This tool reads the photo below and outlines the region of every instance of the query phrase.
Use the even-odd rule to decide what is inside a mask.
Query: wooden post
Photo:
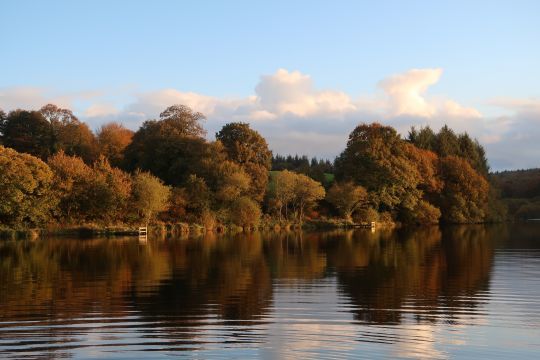
[[[146,243],[147,241],[147,227],[145,226],[143,227],[139,227],[138,231],[139,237],[139,242]]]

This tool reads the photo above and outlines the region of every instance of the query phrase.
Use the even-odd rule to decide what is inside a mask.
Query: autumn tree
[[[111,167],[105,158],[98,159],[91,167],[85,164],[81,158],[67,155],[61,152],[49,158],[49,165],[54,171],[55,187],[58,191],[59,200],[58,215],[61,220],[73,222],[95,221],[105,223],[121,222],[126,219],[128,202],[131,192],[131,180],[129,175],[119,169]]]
[[[199,216],[205,211],[209,210],[211,202],[211,192],[208,187],[204,179],[193,174],[189,176],[189,177],[185,185],[185,192],[187,199],[186,209],[192,213]]]
[[[294,196],[294,192],[295,184],[296,174],[288,170],[284,170],[279,172],[273,176],[273,180],[270,185],[270,197],[272,202],[278,213],[280,221],[283,215],[283,210],[285,210],[285,218],[288,218],[288,204],[290,204]]]
[[[187,106],[183,105],[173,105],[164,110],[160,115],[161,128],[165,131],[169,131],[177,135],[192,137],[204,137],[206,133],[201,123],[207,119],[202,113],[194,111]]]
[[[340,213],[346,220],[351,221],[353,212],[358,209],[367,205],[368,201],[368,195],[366,189],[351,182],[346,182],[344,183],[334,183],[327,193],[326,198]]]
[[[420,180],[420,175],[415,165],[408,159],[404,142],[394,128],[375,123],[370,125],[362,124],[356,127],[350,135],[346,148],[336,160],[336,180],[341,181],[351,181],[366,188],[370,192],[371,200],[380,210],[395,210],[401,208],[412,209],[421,196],[421,192],[417,187]]]
[[[240,197],[234,200],[230,208],[230,218],[231,222],[235,224],[244,228],[252,228],[257,226],[259,222],[261,216],[261,212],[260,208],[258,204],[250,198],[243,196],[245,197]]]
[[[250,128],[248,124],[244,123],[228,123],[216,135],[216,139],[220,141],[224,146],[229,158],[241,166],[251,178],[251,196],[257,201],[262,201],[265,193],[268,181],[268,171],[270,171],[272,155],[264,138],[256,131]]]
[[[137,171],[132,178],[132,187],[130,205],[139,215],[147,225],[154,217],[158,213],[167,209],[169,199],[171,191],[169,187],[163,184],[161,180],[147,172]]]
[[[93,185],[93,190],[95,195],[92,199],[92,206],[90,214],[92,217],[106,223],[114,223],[126,217],[128,202],[130,198],[131,190],[131,179],[129,175],[123,171],[110,165],[106,158],[100,157],[93,165],[94,174]]]
[[[471,164],[474,169],[487,178],[489,171],[489,167],[484,149],[476,139],[473,140],[467,133],[457,134],[445,124],[436,135],[429,126],[416,130],[413,126],[409,132],[408,141],[418,148],[433,151],[442,157],[449,156],[456,156],[464,158]]]
[[[441,159],[441,171],[445,184],[441,196],[441,200],[440,204],[442,212],[442,219],[447,222],[454,223],[472,223],[481,222],[485,219],[487,207],[487,203],[489,191],[489,184],[486,179],[473,169],[467,160],[454,156],[449,156]]]
[[[126,128],[122,124],[115,122],[111,122],[101,126],[97,132],[97,140],[99,147],[99,153],[107,158],[112,165],[119,166],[123,163],[124,155],[123,153],[125,148],[131,143],[134,132]]]
[[[211,177],[215,179],[213,182],[215,195],[215,200],[225,205],[237,199],[242,196],[246,196],[249,192],[250,188],[250,177],[244,171],[244,170],[235,163],[227,160],[227,161],[216,163],[213,169],[213,173]]]
[[[54,185],[59,201],[55,214],[60,221],[69,223],[87,220],[90,207],[89,203],[93,203],[92,198],[94,195],[92,186],[95,175],[92,168],[86,164],[80,157],[66,155],[62,150],[48,159],[48,164],[54,172]]]
[[[15,228],[43,224],[49,220],[53,209],[56,205],[57,199],[53,190],[53,173],[47,165],[39,159],[28,154],[24,154],[11,149],[0,146],[0,224],[11,226]]]
[[[299,221],[303,222],[306,210],[310,209],[316,205],[318,201],[324,199],[325,195],[325,190],[321,183],[318,182],[303,174],[296,174],[294,185],[294,195],[292,200],[293,208]]]
[[[440,193],[444,184],[439,170],[439,158],[437,154],[432,151],[420,148],[417,147],[409,143],[404,143],[404,154],[415,167],[419,175],[417,187],[425,193],[430,194],[435,194]]]

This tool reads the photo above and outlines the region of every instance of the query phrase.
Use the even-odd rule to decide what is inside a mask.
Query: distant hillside
[[[535,169],[510,171],[505,171],[492,174],[492,179],[498,186],[501,191],[501,195],[508,207],[508,211],[510,216],[516,219],[540,219],[540,169]]]
[[[493,178],[499,186],[502,192],[502,198],[532,198],[540,196],[540,168],[533,169],[510,171],[505,171],[492,174]]]

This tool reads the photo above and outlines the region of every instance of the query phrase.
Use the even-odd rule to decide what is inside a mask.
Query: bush
[[[240,226],[244,228],[248,228],[257,227],[260,220],[261,215],[261,211],[257,203],[251,199],[247,197],[240,197],[231,205],[230,214],[230,219],[233,224]]]

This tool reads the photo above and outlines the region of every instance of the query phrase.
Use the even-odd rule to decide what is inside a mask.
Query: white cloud
[[[259,107],[277,115],[282,115],[288,113],[301,117],[331,113],[333,114],[342,112],[353,111],[356,109],[349,96],[342,92],[332,91],[328,90],[324,91],[320,91],[316,90],[310,77],[297,71],[289,72],[284,69],[279,69],[275,74],[263,76],[255,89],[257,95],[256,102]]]
[[[436,130],[446,124],[459,132],[466,131],[486,145],[489,157],[495,169],[540,166],[537,160],[540,156],[540,100],[501,98],[489,101],[489,105],[503,108],[508,114],[495,118],[485,118],[478,110],[449,98],[429,95],[429,88],[440,81],[443,73],[441,68],[427,69],[413,69],[384,79],[377,84],[379,90],[368,96],[353,97],[341,91],[317,88],[311,77],[298,71],[278,70],[273,74],[263,75],[254,89],[254,94],[246,97],[220,98],[170,88],[153,91],[137,91],[132,88],[123,88],[105,91],[89,91],[74,93],[56,93],[48,89],[29,87],[0,88],[0,108],[11,110],[17,108],[36,109],[49,102],[70,108],[94,128],[108,121],[121,121],[134,130],[145,120],[158,117],[160,112],[172,104],[184,104],[205,114],[208,119],[206,125],[210,138],[225,123],[233,121],[248,122],[265,136],[274,151],[278,153],[297,153],[331,158],[339,154],[344,147],[348,135],[358,123],[378,121],[395,127],[404,135],[412,125],[419,126],[429,125]]]
[[[442,69],[412,69],[405,73],[392,76],[380,82],[380,86],[385,92],[389,98],[390,114],[394,116],[405,115],[409,115],[427,117],[434,115],[436,110],[433,104],[428,103],[423,96],[429,86],[437,83],[442,73]]]

